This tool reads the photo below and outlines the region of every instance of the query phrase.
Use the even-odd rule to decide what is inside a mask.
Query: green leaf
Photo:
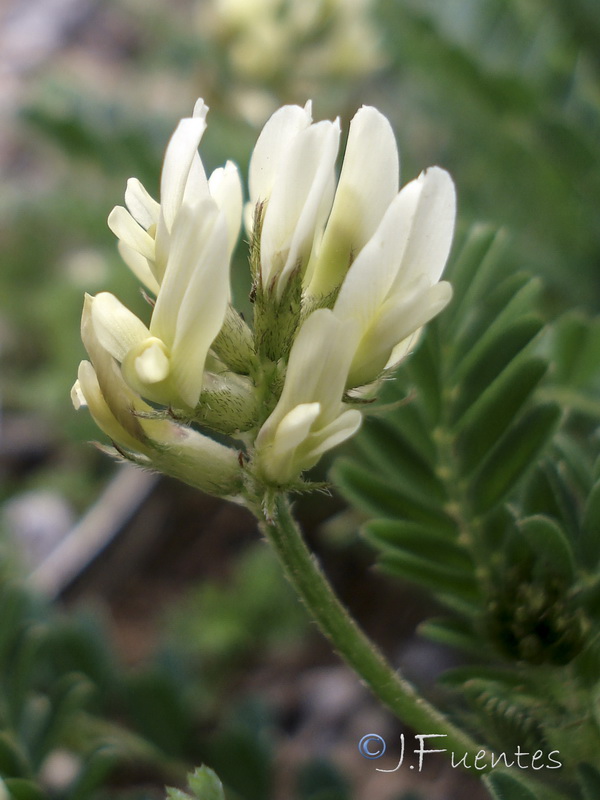
[[[532,358],[525,361],[513,361],[483,393],[458,422],[456,428],[458,434],[457,449],[461,456],[464,472],[468,474],[478,465],[501,437],[517,416],[547,370],[546,362],[541,359]]]
[[[517,523],[520,532],[527,541],[538,558],[537,564],[544,563],[550,572],[570,580],[574,579],[575,571],[575,565],[572,551],[568,539],[557,523],[549,517],[541,515],[536,515],[527,518]]]
[[[479,587],[474,577],[473,573],[457,569],[453,569],[432,561],[428,558],[423,558],[397,550],[382,554],[381,563],[382,568],[390,573],[424,586],[434,592],[437,596],[442,597],[449,595],[456,597],[471,605],[476,605],[480,602]]]
[[[457,387],[457,395],[452,406],[452,420],[457,420],[510,363],[520,353],[524,350],[539,333],[543,326],[542,320],[533,316],[526,316],[492,340],[472,363],[468,370],[459,370],[453,374],[452,381]]]
[[[452,520],[442,511],[430,506],[423,505],[400,493],[394,483],[373,475],[371,471],[360,467],[348,459],[339,459],[332,470],[333,479],[342,490],[345,496],[358,508],[377,517],[407,518],[414,521],[426,523],[451,532],[454,528]]]
[[[429,426],[435,426],[440,417],[441,409],[441,396],[442,392],[440,375],[439,350],[437,339],[437,320],[433,320],[429,325],[427,331],[416,352],[411,355],[406,366],[407,373],[416,386],[419,402],[424,412]]]
[[[484,294],[477,298],[470,315],[463,323],[456,338],[446,340],[446,344],[450,365],[453,370],[457,370],[460,377],[473,368],[475,360],[481,360],[483,351],[479,343],[486,333],[490,326],[507,306],[519,291],[530,282],[531,276],[527,273],[510,274],[498,283],[489,287]],[[510,330],[510,326],[507,325],[496,331],[496,338],[506,331]],[[488,346],[493,339],[488,337],[484,342],[484,347]],[[513,323],[517,324],[518,316]],[[532,309],[528,309],[529,315]]]
[[[460,362],[457,369],[457,376],[468,374],[484,356],[487,349],[493,347],[494,342],[503,336],[525,316],[530,316],[541,291],[541,282],[536,279],[529,279],[520,289],[507,300],[503,298],[499,304],[501,308],[497,315],[483,303],[482,326],[482,331],[469,330],[466,338],[469,342],[469,346],[465,356]],[[512,293],[514,287],[510,284],[509,288]]]
[[[431,467],[402,435],[384,421],[375,418],[365,420],[361,434],[356,441],[356,446],[368,459],[376,470],[394,480],[400,490],[419,501],[427,503],[437,501],[440,506],[446,499],[444,489]]]
[[[397,550],[411,553],[419,557],[433,561],[440,561],[449,566],[471,571],[475,569],[472,561],[465,549],[458,545],[447,536],[439,534],[427,526],[399,520],[375,520],[366,524],[363,529],[364,534],[368,541],[385,551],[393,552]]]
[[[505,772],[495,772],[491,774],[484,776],[483,780],[488,789],[489,789],[494,800],[542,800],[542,796],[535,793],[527,786],[523,782],[521,778],[517,778],[514,774],[509,774]]]
[[[424,421],[419,403],[413,398],[408,398],[403,405],[386,415],[386,423],[400,434],[402,438],[407,441],[424,462],[430,464],[436,464],[437,454],[431,435],[431,427]],[[393,385],[397,394],[400,381],[398,376]]]
[[[446,332],[451,336],[456,336],[456,328],[467,324],[476,305],[475,298],[486,293],[486,287],[495,280],[499,254],[504,246],[506,236],[490,226],[478,223],[471,228],[457,259],[448,271],[448,277],[452,284],[455,298],[444,314]]]
[[[600,378],[600,368],[598,357],[600,350],[600,320],[589,320],[578,312],[571,312],[562,316],[555,326],[553,341],[553,360],[556,365],[556,379],[557,383],[579,388],[586,387]]]
[[[66,732],[69,733],[75,716],[88,705],[95,688],[87,678],[80,674],[70,673],[59,678],[53,685],[42,703],[37,695],[31,705],[33,714],[29,714],[30,719],[24,718],[19,729],[21,737],[26,738],[33,761],[39,761],[45,753],[50,751]]]
[[[456,617],[433,618],[420,624],[418,630],[420,634],[433,641],[471,654],[481,658],[481,638],[466,619]]]
[[[454,687],[460,687],[469,681],[476,680],[482,682],[492,682],[506,686],[513,690],[522,690],[523,686],[523,677],[519,674],[511,670],[491,667],[483,665],[470,666],[454,668],[446,671],[440,679],[441,683],[447,686]]]
[[[500,502],[538,457],[557,425],[561,415],[560,408],[552,404],[538,405],[525,414],[513,425],[488,456],[480,471],[476,476],[470,488],[471,497],[475,513],[484,513]]]

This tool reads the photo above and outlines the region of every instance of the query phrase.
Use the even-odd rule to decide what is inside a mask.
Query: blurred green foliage
[[[233,571],[227,581],[207,580],[189,590],[170,612],[167,627],[173,638],[173,646],[195,664],[197,674],[202,677],[203,703],[219,701],[218,687],[225,688],[233,675],[246,669],[256,655],[271,650],[284,649],[300,641],[306,629],[307,618],[304,610],[287,583],[273,553],[262,542],[246,550],[233,566]]]

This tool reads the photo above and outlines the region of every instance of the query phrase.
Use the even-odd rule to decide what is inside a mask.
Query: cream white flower
[[[82,316],[82,338],[91,360],[81,362],[71,396],[75,409],[87,406],[96,424],[115,444],[119,450],[135,461],[160,470],[211,493],[236,495],[241,487],[240,469],[236,452],[191,429],[177,424],[170,420],[157,417],[154,410],[127,384],[115,359],[102,345],[96,333],[92,316],[93,299],[87,295]]]
[[[305,281],[310,295],[326,296],[340,285],[353,259],[374,233],[388,207],[398,192],[399,176],[399,156],[394,134],[389,121],[378,111],[371,107],[361,107],[351,122],[342,168],[333,204],[322,239],[317,236],[317,245],[308,266]]]
[[[163,404],[196,408],[202,387],[204,367],[210,346],[221,329],[227,309],[229,293],[229,254],[228,223],[224,212],[218,210],[214,201],[207,197],[194,206],[186,204],[179,208],[169,234],[170,244],[166,267],[148,328],[110,293],[102,293],[96,296],[91,307],[91,315],[95,331],[102,345],[122,366],[123,373],[129,385],[144,397]]]
[[[93,364],[82,362],[73,402],[87,404],[100,427],[131,456],[176,475],[175,452],[184,463],[200,463],[192,452],[214,453],[219,487],[230,482],[232,458],[245,474],[247,487],[255,487],[256,481],[283,488],[295,485],[303,472],[316,464],[321,455],[356,432],[363,416],[348,391],[367,392],[383,373],[406,355],[421,327],[441,310],[451,297],[450,285],[440,280],[452,242],[455,217],[455,195],[452,180],[442,169],[432,167],[399,191],[399,155],[390,122],[374,108],[362,107],[353,118],[336,188],[335,167],[340,135],[339,121],[312,122],[311,105],[282,107],[265,123],[250,161],[248,206],[255,227],[250,257],[255,285],[253,332],[230,304],[229,265],[243,212],[238,169],[229,163],[207,178],[196,150],[205,127],[206,106],[199,100],[193,117],[181,121],[170,141],[164,160],[159,205],[133,178],[128,185],[125,208],[115,209],[109,220],[129,265],[157,297],[148,326],[107,291],[86,299],[81,332]],[[244,441],[244,468],[238,464],[235,449],[206,443],[197,431],[174,423],[165,408],[201,427]]]
[[[340,130],[339,121],[312,123],[310,102],[303,108],[296,106],[285,106],[277,111],[265,125],[259,137],[250,162],[249,175],[250,204],[254,209],[258,203],[265,205],[260,236],[260,269],[263,288],[281,297],[286,284],[294,272],[303,273],[309,260],[314,242],[330,211],[335,181],[335,164],[339,143]]]
[[[433,167],[405,186],[391,203],[373,236],[357,255],[342,284],[333,311],[340,320],[355,320],[360,326],[361,338],[350,368],[348,386],[364,385],[376,379],[383,369],[397,363],[407,352],[412,337],[418,329],[441,311],[451,298],[451,288],[448,283],[439,281],[451,247],[455,218],[455,190],[450,176],[442,169]]]
[[[340,321],[327,308],[312,313],[303,324],[291,350],[283,389],[276,407],[261,428],[256,439],[257,459],[260,471],[269,482],[284,485],[296,479],[301,472],[315,465],[322,454],[354,434],[361,424],[361,413],[344,405],[342,400],[348,372],[358,337],[357,326],[351,321]]]
[[[195,208],[196,215],[187,215],[188,224],[194,226],[202,222],[199,217],[207,207],[204,201],[212,200],[227,218],[228,248],[230,255],[238,239],[241,223],[242,199],[241,180],[236,166],[231,162],[213,172],[208,180],[198,152],[198,147],[206,126],[207,107],[200,98],[196,103],[192,117],[182,119],[169,142],[164,159],[160,187],[160,204],[155,201],[137,179],[132,178],[128,181],[125,197],[126,207],[116,206],[109,216],[108,225],[119,239],[119,250],[125,261],[141,282],[155,294],[157,294],[165,273],[177,220],[184,209]]]
[[[223,51],[227,58],[229,69],[241,75],[245,83],[254,80],[264,84],[285,74],[288,85],[292,84],[297,91],[302,84],[305,93],[307,80],[314,85],[316,81],[322,83],[334,76],[354,76],[368,73],[382,66],[384,57],[378,32],[369,13],[372,6],[372,0],[306,0],[302,2],[290,2],[286,0],[213,0],[212,3],[200,4],[199,19],[202,35],[218,40],[224,45]]]

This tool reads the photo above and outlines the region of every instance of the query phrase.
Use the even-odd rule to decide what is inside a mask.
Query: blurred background
[[[87,413],[75,413],[68,397],[83,351],[78,332],[83,292],[112,291],[134,309],[143,307],[136,282],[120,260],[105,218],[121,202],[127,178],[137,176],[156,197],[163,151],[176,123],[201,95],[210,107],[209,124],[200,149],[207,172],[232,158],[245,174],[254,140],[267,118],[280,104],[313,101],[315,119],[341,117],[344,129],[360,104],[376,105],[393,123],[400,148],[403,184],[434,163],[449,169],[457,183],[460,228],[480,219],[508,229],[507,260],[543,277],[548,316],[575,306],[596,314],[600,301],[600,10],[595,0],[268,0],[112,0],[2,0],[0,7],[0,297],[1,420],[0,425],[0,693],[0,774],[20,775],[34,795],[11,792],[22,797],[161,797],[164,783],[181,784],[186,769],[204,760],[216,768],[236,799],[461,798],[462,778],[435,762],[427,775],[380,775],[355,750],[360,736],[373,730],[392,739],[401,731],[369,698],[310,626],[244,511],[178,485],[116,464],[89,444],[99,436]],[[426,611],[426,599],[370,570],[373,558],[344,516],[341,499],[320,497],[298,504],[307,535],[355,615],[397,662],[432,682],[445,656],[414,638],[414,628]],[[237,306],[246,309],[249,284],[244,243],[239,244],[233,276]]]

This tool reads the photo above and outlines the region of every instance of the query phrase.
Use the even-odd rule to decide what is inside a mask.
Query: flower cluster
[[[198,153],[208,107],[199,100],[192,116],[180,122],[166,149],[158,203],[135,178],[128,181],[124,207],[115,208],[108,219],[123,258],[145,287],[151,308],[147,325],[107,292],[85,299],[81,334],[92,363],[82,362],[72,396],[77,406],[85,404],[122,456],[175,475],[212,493],[235,496],[251,483],[289,489],[325,452],[354,434],[361,422],[359,399],[407,354],[420,328],[444,307],[451,297],[450,285],[440,280],[452,241],[455,212],[454,187],[448,173],[434,166],[399,191],[399,157],[389,120],[372,107],[362,107],[352,120],[338,183],[335,172],[340,136],[339,121],[312,122],[311,107],[284,106],[271,117],[258,138],[249,167],[249,201],[245,207],[238,169],[230,162],[207,177]],[[230,304],[229,265],[244,215],[249,236],[254,317],[252,329]]]
[[[291,3],[286,0],[216,0],[210,4],[201,4],[199,11],[201,29],[223,45],[232,69],[243,77],[244,81],[253,80],[261,82],[277,79],[293,62],[297,74],[313,79],[327,75],[340,76],[357,76],[369,73],[383,65],[378,34],[370,14],[373,0],[307,0],[301,3]]]

